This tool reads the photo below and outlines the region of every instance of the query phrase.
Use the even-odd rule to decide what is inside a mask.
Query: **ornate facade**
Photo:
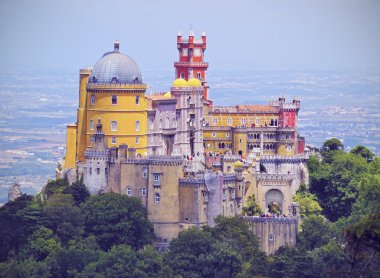
[[[192,31],[187,39],[177,35],[177,47],[179,51],[179,60],[175,65],[176,78],[167,94],[145,95],[146,86],[143,82],[139,67],[131,58],[119,52],[119,43],[115,42],[113,51],[105,54],[95,65],[93,69],[80,70],[79,106],[77,114],[77,123],[67,126],[67,146],[65,168],[74,168],[92,194],[104,192],[115,192],[139,198],[148,210],[148,217],[153,224],[158,241],[164,244],[174,237],[182,230],[192,226],[213,225],[216,215],[232,216],[240,213],[248,197],[254,194],[263,211],[267,211],[270,205],[277,204],[284,215],[292,214],[292,197],[301,183],[307,183],[308,177],[306,162],[307,157],[303,156],[304,140],[297,134],[297,119],[301,101],[295,99],[288,104],[283,97],[267,105],[241,105],[226,107],[214,107],[209,99],[209,88],[207,84],[207,73],[208,63],[204,62],[204,53],[206,49],[206,34],[196,40]]]

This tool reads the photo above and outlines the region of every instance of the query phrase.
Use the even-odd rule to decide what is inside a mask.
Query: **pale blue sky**
[[[375,67],[380,68],[380,0],[293,0],[242,0],[226,1],[208,0],[175,1],[111,0],[107,1],[89,0],[72,0],[64,1],[42,0],[0,0],[0,66],[23,66],[41,69],[48,68],[77,69],[94,65],[104,52],[111,50],[113,42],[117,38],[121,43],[121,51],[135,59],[143,70],[160,69],[173,70],[173,61],[177,58],[176,41],[177,32],[187,35],[191,23],[197,37],[205,30],[208,37],[208,47],[206,57],[214,70],[233,69],[317,69],[349,69]]]

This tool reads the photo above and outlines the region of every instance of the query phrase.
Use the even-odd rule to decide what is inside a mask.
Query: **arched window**
[[[143,169],[142,175],[144,176],[142,177],[146,179],[148,176],[148,170],[145,166]]]
[[[197,72],[196,77],[197,75],[197,79],[201,79],[201,73],[199,72]]]
[[[223,141],[222,146],[223,150],[225,147],[225,143]]]
[[[175,128],[176,126],[176,122],[175,118],[172,118],[172,127]]]
[[[154,196],[154,200],[156,204],[160,203],[160,194],[159,193],[155,193]]]
[[[140,123],[141,122],[137,121],[135,123],[135,129],[136,131],[140,131]]]
[[[117,131],[118,126],[117,128],[117,122],[115,121],[111,121],[111,131]]]
[[[92,120],[90,120],[90,130],[94,130],[94,121]]]
[[[213,124],[217,124],[218,122],[217,118],[213,118]]]
[[[136,96],[135,100],[135,104],[138,105],[140,104],[140,97],[138,96]]]
[[[139,144],[139,136],[136,136],[136,144]]]
[[[127,187],[127,195],[130,196],[132,195],[132,188],[131,187]]]
[[[146,195],[146,189],[144,186],[141,190],[141,194],[144,198]]]
[[[169,117],[166,117],[165,123],[165,127],[168,128],[170,127]]]
[[[138,83],[139,80],[138,77],[136,77],[133,79],[133,83]]]
[[[185,75],[183,71],[180,75],[180,78],[184,79],[185,77]]]
[[[95,103],[95,96],[93,95],[91,95],[91,105],[94,105]]]

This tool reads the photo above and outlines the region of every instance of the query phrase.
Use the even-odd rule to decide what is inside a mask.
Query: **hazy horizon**
[[[173,62],[177,59],[176,40],[177,31],[181,31],[183,36],[188,36],[191,27],[198,37],[204,30],[207,34],[208,44],[206,54],[206,61],[210,62],[210,70],[276,70],[280,69],[299,70],[327,70],[378,69],[380,65],[380,37],[378,33],[380,25],[380,1],[369,0],[361,1],[352,0],[318,1],[287,0],[283,1],[240,0],[234,1],[203,1],[195,0],[190,3],[175,1],[107,1],[71,0],[62,2],[43,0],[29,1],[23,0],[7,1],[0,2],[0,28],[2,35],[0,39],[0,67],[24,67],[38,69],[77,69],[92,66],[106,52],[112,49],[113,41],[117,38],[121,43],[121,51],[136,60],[143,72],[151,70],[173,70]]]

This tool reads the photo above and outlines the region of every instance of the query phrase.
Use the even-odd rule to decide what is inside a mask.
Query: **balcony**
[[[176,127],[164,127],[166,128],[162,128],[162,134],[165,135],[175,135],[177,130]]]
[[[207,69],[208,65],[208,62],[175,62],[174,65],[176,67],[188,67],[197,68],[202,67],[200,68],[206,67]]]

